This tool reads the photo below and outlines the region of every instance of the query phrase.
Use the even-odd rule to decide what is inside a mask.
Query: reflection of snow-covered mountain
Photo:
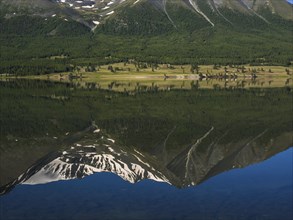
[[[103,150],[98,153],[95,145],[83,146],[78,146],[71,147],[71,150],[64,151],[57,157],[44,166],[39,169],[37,168],[36,172],[22,181],[22,184],[29,184],[31,185],[51,182],[61,180],[67,180],[85,177],[95,173],[104,172],[110,172],[116,174],[125,180],[131,183],[134,183],[144,179],[151,179],[160,182],[168,182],[167,178],[162,174],[154,169],[147,163],[142,161],[145,159],[139,154],[129,154],[114,146],[102,146]]]
[[[229,132],[221,133],[216,131],[214,127],[209,128],[193,143],[188,146],[183,147],[179,147],[177,152],[169,157],[166,144],[176,130],[176,126],[162,138],[162,143],[156,146],[156,152],[141,152],[133,147],[127,147],[117,142],[109,135],[99,129],[94,125],[69,137],[63,141],[63,150],[49,154],[39,160],[13,181],[5,185],[0,187],[0,194],[4,194],[8,192],[18,184],[26,184],[30,185],[41,184],[62,180],[67,180],[83,178],[95,173],[106,172],[110,172],[119,176],[126,181],[131,183],[135,183],[145,179],[150,179],[159,182],[164,182],[181,188],[199,184],[211,177],[228,170],[236,168],[241,168],[254,163],[262,161],[288,148],[288,146],[292,146],[292,132],[288,132],[264,142],[262,139],[269,130],[266,129],[251,137],[244,138],[235,142],[230,142],[223,145],[222,141],[229,136]]]
[[[85,130],[77,133],[69,137],[65,142],[67,146],[65,150],[49,154],[42,158],[34,164],[16,179],[8,184],[0,188],[0,194],[4,194],[12,189],[16,184],[25,184],[30,185],[43,184],[63,180],[80,179],[95,173],[106,172],[110,172],[119,176],[126,181],[133,183],[139,182],[141,180],[148,179],[160,182],[165,182],[171,184],[167,177],[155,167],[156,165],[153,159],[146,155],[146,156],[135,149],[124,147],[115,143],[115,140],[111,138],[95,126],[97,125],[93,125]],[[75,142],[77,138],[79,141]]]
[[[118,4],[125,2],[125,0],[55,0],[57,3],[66,5],[75,9],[84,9],[84,10],[88,9],[95,10],[104,10],[108,9],[113,6],[115,6]]]

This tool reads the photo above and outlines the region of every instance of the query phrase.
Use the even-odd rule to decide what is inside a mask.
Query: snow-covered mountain
[[[263,16],[262,10],[270,11],[272,15],[278,15],[288,19],[293,19],[293,11],[292,6],[285,0],[34,0],[30,1],[24,0],[1,0],[0,3],[11,6],[10,11],[6,16],[14,16],[23,13],[23,8],[25,8],[33,14],[37,14],[43,16],[55,16],[71,18],[88,26],[94,29],[99,25],[104,24],[109,19],[117,17],[125,25],[131,25],[127,17],[133,15],[133,11],[144,11],[144,13],[154,14],[153,16],[154,22],[158,17],[153,13],[161,13],[176,29],[179,18],[178,15],[182,11],[188,10],[193,13],[196,17],[205,21],[207,26],[215,26],[219,21],[237,25],[233,19],[239,13],[244,15],[256,17],[264,22],[269,23],[267,16]],[[230,13],[234,14],[231,19]],[[194,22],[200,22],[195,19]],[[141,14],[142,18],[143,20],[143,14]]]
[[[168,17],[168,4],[182,4],[184,5],[205,19],[213,26],[213,23],[206,12],[210,9],[212,12],[221,16],[225,19],[225,16],[221,13],[221,9],[226,8],[253,15],[257,15],[262,19],[260,15],[258,15],[257,11],[262,8],[266,8],[270,9],[272,13],[276,13],[282,16],[287,16],[284,13],[286,9],[285,8],[289,8],[289,3],[285,0],[53,0],[61,5],[67,6],[76,10],[85,11],[93,11],[98,13],[102,16],[112,15],[119,6],[124,7],[133,7],[137,5],[142,4],[147,2],[159,8],[165,12]]]

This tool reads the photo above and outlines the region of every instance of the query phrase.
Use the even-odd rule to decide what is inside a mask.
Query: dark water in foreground
[[[238,219],[292,219],[293,172],[292,167],[292,92],[290,88],[237,90],[179,90],[167,92],[154,91],[142,92],[132,95],[95,89],[79,89],[70,84],[59,84],[31,81],[13,81],[0,84],[1,109],[0,182],[0,219]]]

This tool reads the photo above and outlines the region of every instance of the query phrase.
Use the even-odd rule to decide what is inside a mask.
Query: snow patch
[[[101,9],[104,10],[105,10],[110,8],[111,7],[107,6],[103,8]]]
[[[106,139],[110,141],[113,143],[115,143],[115,140],[108,138]]]
[[[136,0],[133,4],[133,5],[137,4],[140,0]]]
[[[113,11],[106,13],[106,15],[109,15],[114,14],[114,11]]]
[[[99,133],[100,131],[100,129],[97,129],[92,132],[94,133]],[[96,21],[92,21],[95,23]],[[99,21],[97,21],[97,22],[98,22]]]
[[[96,25],[99,25],[101,23],[98,21],[94,21],[92,22]],[[95,133],[98,133],[100,130],[101,129],[97,129],[93,132]],[[94,132],[96,131],[98,130],[98,132]]]

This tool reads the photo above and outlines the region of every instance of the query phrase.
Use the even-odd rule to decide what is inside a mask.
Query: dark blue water
[[[133,184],[126,182],[119,177],[109,173],[98,173],[80,180],[62,181],[47,184],[35,185],[18,185],[14,190],[0,198],[1,212],[1,220],[8,219],[238,219],[292,219],[292,160],[293,148],[279,154],[261,163],[252,165],[242,169],[235,169],[216,176],[197,186],[183,189],[179,189],[166,183],[160,183],[148,180]]]

